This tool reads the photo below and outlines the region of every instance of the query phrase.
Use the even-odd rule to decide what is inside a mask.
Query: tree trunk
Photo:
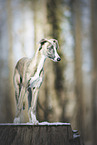
[[[91,0],[92,15],[92,24],[91,28],[92,32],[92,43],[93,57],[94,58],[93,65],[93,97],[92,106],[93,106],[92,110],[93,116],[92,115],[93,119],[93,125],[92,123],[93,127],[93,140],[94,140],[93,144],[96,145],[97,143],[97,135],[96,137],[97,133],[97,17],[96,13],[97,9],[97,1],[95,0]]]
[[[7,111],[10,112],[10,116],[7,112],[8,116],[8,122],[12,122],[14,114],[15,114],[15,110],[14,103],[11,102],[14,102],[15,97],[13,96],[14,92],[13,81],[12,73],[13,75],[13,43],[12,28],[13,21],[12,16],[13,18],[12,13],[11,0],[7,0],[6,5],[7,5],[8,17],[7,21],[8,23],[8,35],[9,41],[8,39],[9,43],[9,49],[8,60],[9,58],[8,63],[9,70],[10,74],[9,72],[8,87],[8,93],[9,91],[8,96],[6,99],[8,103],[6,107]]]
[[[8,145],[6,144],[13,145],[22,145],[20,144],[27,145],[60,145],[72,145],[70,144],[78,145],[82,145],[82,143],[79,135],[75,133],[74,135],[71,128],[71,126],[68,122],[67,124],[63,123],[59,123],[47,124],[49,123],[43,124],[45,123],[34,126],[30,124],[17,124],[19,125],[13,124],[0,124],[0,145]]]
[[[76,101],[76,124],[82,135],[83,133],[83,89],[82,74],[82,52],[81,41],[82,43],[81,34],[82,36],[81,31],[81,17],[80,4],[80,0],[76,0],[73,6],[74,6],[73,8],[74,12],[74,16],[75,20],[74,18],[75,23],[74,27],[75,43],[75,73],[76,85],[75,87],[76,99],[77,103]]]

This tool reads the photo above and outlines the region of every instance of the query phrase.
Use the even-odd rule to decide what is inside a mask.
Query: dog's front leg
[[[26,92],[26,88],[22,86],[21,90],[18,101],[16,113],[16,117],[18,117],[23,107],[23,100]]]
[[[39,123],[37,119],[36,118],[36,108],[38,96],[39,88],[35,88],[33,91],[32,98],[31,107],[30,107],[28,112],[29,116],[29,122],[34,124],[38,124]]]

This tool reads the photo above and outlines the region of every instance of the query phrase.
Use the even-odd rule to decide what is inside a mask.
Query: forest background
[[[58,40],[60,49],[58,51],[62,59],[60,63],[55,63],[48,59],[45,64],[44,69],[45,74],[44,81],[40,89],[38,102],[37,107],[37,117],[39,121],[45,121],[54,122],[58,121],[65,122],[70,122],[73,129],[77,129],[82,137],[86,145],[96,145],[97,141],[97,80],[97,0],[0,0],[0,123],[12,122],[15,115],[15,111],[16,107],[15,102],[13,82],[13,74],[16,63],[20,58],[26,56],[32,58],[38,46],[38,42],[43,38],[54,38]]]

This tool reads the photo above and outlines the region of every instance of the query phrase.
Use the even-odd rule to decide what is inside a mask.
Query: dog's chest
[[[43,79],[43,69],[41,70],[38,72],[38,70],[32,78],[31,76],[30,85],[32,88],[37,88],[35,87],[39,88],[41,86]]]
[[[43,66],[45,61],[45,57],[43,55],[39,62],[35,64],[35,66],[33,74],[30,80],[30,86],[34,88],[37,87],[39,88],[41,86],[43,79],[44,74],[43,71]]]

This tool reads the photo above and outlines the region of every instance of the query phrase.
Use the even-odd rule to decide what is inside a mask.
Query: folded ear
[[[38,42],[41,44],[39,48],[39,52],[42,48],[42,44],[43,45],[49,40],[45,39],[42,39]]]
[[[46,39],[42,39],[38,42],[43,45],[45,43],[49,40]]]

